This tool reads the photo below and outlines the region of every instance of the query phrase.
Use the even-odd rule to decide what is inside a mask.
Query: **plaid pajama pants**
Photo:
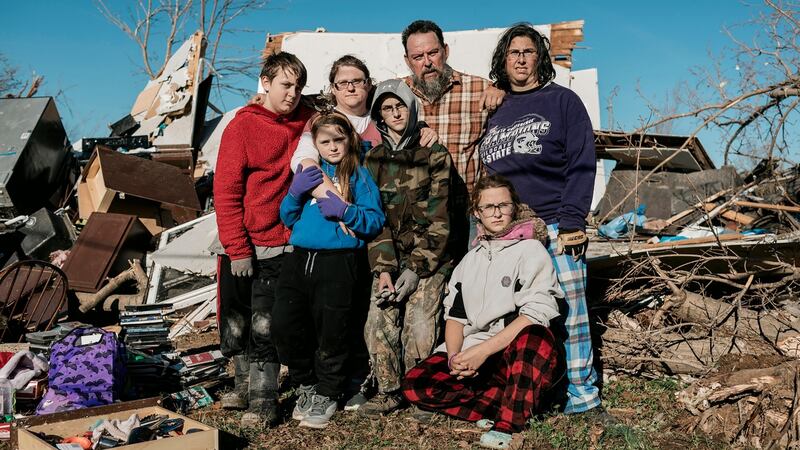
[[[556,255],[557,247],[557,224],[551,224],[547,226],[549,237],[548,249],[557,272],[558,281],[565,296],[565,305],[561,305],[565,331],[564,341],[567,377],[567,399],[564,412],[568,414],[584,412],[600,405],[599,389],[596,385],[597,375],[593,365],[593,354],[586,297],[586,268],[585,259],[576,262],[570,254]]]
[[[491,356],[478,370],[478,377],[460,380],[449,374],[447,353],[441,352],[433,354],[408,372],[402,384],[402,392],[409,401],[424,409],[436,411],[468,421],[475,421],[486,418],[495,421],[494,430],[509,433],[521,431],[538,406],[542,392],[552,385],[556,377],[557,353],[554,335],[548,328],[538,325],[532,325],[523,329],[504,351]]]

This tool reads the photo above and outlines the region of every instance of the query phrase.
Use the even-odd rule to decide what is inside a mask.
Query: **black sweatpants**
[[[361,309],[359,302],[370,301],[362,295],[363,280],[359,280],[359,273],[363,274],[367,262],[364,250],[338,250],[320,251],[308,250],[295,247],[294,253],[287,255],[277,287],[276,300],[273,310],[273,323],[272,331],[281,362],[289,367],[289,372],[293,382],[306,385],[316,384],[318,393],[336,400],[340,397],[353,371],[348,366],[352,361],[354,326],[363,326],[358,313]]]
[[[254,277],[235,277],[231,272],[231,261],[227,255],[218,256],[218,312],[221,346],[221,351],[225,356],[246,355],[250,361],[257,362],[278,363],[278,356],[271,334],[272,311],[275,300],[275,289],[286,254],[258,261],[254,265]]]

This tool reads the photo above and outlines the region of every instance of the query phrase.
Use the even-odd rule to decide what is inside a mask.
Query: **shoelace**
[[[330,404],[330,399],[326,396],[314,394],[312,398],[312,403],[310,411],[311,415],[319,415],[326,412],[329,402]]]

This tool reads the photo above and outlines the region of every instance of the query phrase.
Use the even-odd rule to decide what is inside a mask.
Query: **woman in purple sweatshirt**
[[[555,73],[549,54],[549,40],[528,24],[518,24],[508,29],[501,37],[494,52],[490,76],[507,94],[500,108],[489,119],[486,133],[479,147],[480,157],[489,174],[501,174],[510,180],[522,199],[548,224],[549,243],[548,250],[556,268],[560,286],[567,296],[561,308],[565,326],[565,345],[568,381],[565,413],[579,413],[591,410],[606,415],[600,407],[599,389],[595,386],[597,375],[593,367],[593,355],[585,293],[586,271],[584,255],[587,243],[585,228],[592,195],[596,163],[592,126],[584,105],[574,92],[554,83]]]

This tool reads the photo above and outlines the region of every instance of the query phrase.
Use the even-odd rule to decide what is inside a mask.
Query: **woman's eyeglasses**
[[[510,60],[516,60],[520,58],[526,59],[536,54],[536,49],[526,49],[520,50],[514,49],[507,52],[507,58]]]
[[[355,79],[353,80],[344,80],[333,83],[335,89],[340,91],[347,89],[350,85],[354,88],[363,88],[366,84],[366,79]]]

